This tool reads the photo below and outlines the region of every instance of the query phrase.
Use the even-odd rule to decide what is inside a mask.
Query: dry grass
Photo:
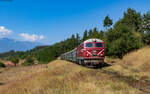
[[[5,72],[0,73],[0,81],[4,81],[4,85],[0,85],[0,94],[149,94],[149,92],[150,88],[148,86],[145,81],[149,82],[150,80],[150,62],[149,64],[150,58],[150,48],[146,47],[136,52],[133,52],[123,58],[123,60],[115,60],[116,63],[112,62],[113,66],[103,68],[99,69],[93,69],[84,67],[74,64],[70,62],[60,60],[56,60],[48,64],[47,66],[41,67],[41,65],[36,66],[26,67],[21,67],[9,69]],[[12,71],[16,73],[12,74],[11,73]],[[110,62],[112,61],[110,60],[106,60]]]
[[[123,60],[119,60],[118,63],[117,65],[116,63],[116,65],[109,68],[110,69],[114,71],[117,71],[121,73],[122,75],[127,76],[134,76],[132,77],[138,80],[142,78],[142,77],[146,77],[149,78],[150,81],[150,48],[148,47],[145,48],[141,49],[137,51],[131,53],[124,57]]]
[[[47,65],[49,66],[48,70],[41,73],[37,74],[33,76],[29,79],[22,80],[17,82],[8,84],[9,85],[4,85],[1,89],[1,93],[4,94],[131,94],[140,93],[139,90],[128,85],[127,83],[119,81],[114,81],[113,79],[109,79],[112,77],[110,75],[103,73],[102,74],[102,69],[91,69],[80,66],[69,62],[58,60],[57,60]]]
[[[0,69],[0,73],[2,73],[3,69],[1,67]]]
[[[22,66],[15,67],[11,67],[0,69],[1,70],[0,77],[0,83],[9,84],[7,83],[16,82],[19,80],[22,80],[23,78],[27,78],[37,73],[45,71],[47,69],[47,65],[33,65],[35,66],[30,66],[26,67]]]

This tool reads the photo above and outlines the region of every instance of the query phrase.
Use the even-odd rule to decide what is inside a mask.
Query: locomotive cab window
[[[96,45],[94,46],[99,47],[103,47],[103,44],[101,43],[96,43]]]
[[[93,44],[91,43],[86,43],[86,47],[93,47]]]

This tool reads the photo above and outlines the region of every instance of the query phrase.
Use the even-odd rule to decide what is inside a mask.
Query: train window
[[[101,43],[96,43],[96,45],[94,46],[99,47],[103,47],[103,44]]]
[[[91,43],[86,43],[86,47],[93,47],[93,44]]]

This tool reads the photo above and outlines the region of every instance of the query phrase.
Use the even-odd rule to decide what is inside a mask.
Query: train
[[[104,41],[100,39],[94,38],[92,39],[85,40],[84,42],[83,42],[77,47],[71,51],[65,53],[61,55],[61,59],[64,60],[65,60],[77,63],[77,64],[86,65],[92,66],[102,64],[100,63],[104,63],[105,54],[104,51]]]

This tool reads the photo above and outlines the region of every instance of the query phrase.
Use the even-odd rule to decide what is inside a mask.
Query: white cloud
[[[12,32],[12,31],[7,29],[3,26],[0,26],[0,38],[2,38],[7,36],[11,34]]]
[[[33,42],[44,39],[45,37],[42,35],[39,36],[35,34],[30,35],[26,33],[21,33],[19,36],[23,37],[24,41],[29,41]]]
[[[39,38],[41,40],[45,38],[42,34]]]

